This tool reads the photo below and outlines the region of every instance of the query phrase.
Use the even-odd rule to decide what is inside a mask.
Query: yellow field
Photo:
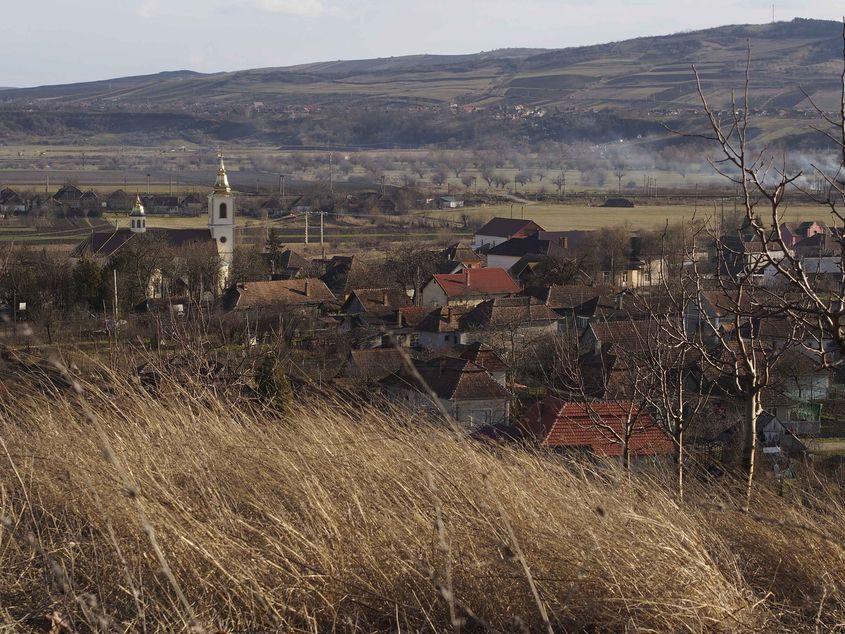
[[[709,221],[714,220],[714,214],[721,215],[721,206],[715,212],[712,201],[698,206],[690,205],[658,206],[640,206],[629,209],[592,207],[584,205],[540,204],[521,204],[475,207],[469,207],[452,211],[442,211],[431,214],[437,217],[459,219],[463,213],[487,219],[496,216],[532,219],[546,229],[552,231],[597,229],[604,227],[624,225],[632,229],[653,229],[663,226],[668,219],[670,224],[698,219]],[[828,221],[830,212],[821,206],[792,206],[782,217],[783,221],[818,219]],[[726,222],[733,218],[733,208],[726,205],[724,215]]]

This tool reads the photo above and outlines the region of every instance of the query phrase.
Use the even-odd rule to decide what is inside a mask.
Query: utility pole
[[[117,327],[118,311],[118,291],[117,282],[116,267],[113,271],[114,297],[114,305],[113,309],[114,323],[115,328]]]
[[[330,169],[329,173],[330,181],[330,193],[333,197],[333,153],[331,150],[329,153],[330,163],[329,167]]]
[[[325,212],[321,210],[320,213],[320,244],[323,245],[324,243],[324,218]]]
[[[307,210],[305,213],[305,244],[307,245],[309,242],[309,213]]]
[[[48,174],[44,176],[46,180],[45,183],[45,194],[48,194],[49,196],[49,174]]]
[[[151,176],[148,172],[147,177],[147,194],[149,195],[151,192]]]

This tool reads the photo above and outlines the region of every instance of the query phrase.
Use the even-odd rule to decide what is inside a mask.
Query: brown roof
[[[520,287],[503,268],[486,268],[484,269],[467,269],[460,273],[452,274],[436,274],[432,278],[443,290],[447,297],[474,296],[479,296],[499,294],[512,294],[520,291]]]
[[[595,311],[595,307],[602,298],[606,302],[612,301],[607,298],[613,294],[612,290],[608,287],[596,287],[581,285],[553,285],[551,286],[544,286],[526,287],[524,293],[538,299],[550,307],[558,309],[574,309],[583,307],[589,304],[593,304],[591,313]]]
[[[394,348],[377,348],[373,349],[352,350],[342,373],[344,377],[378,381],[396,372],[402,368],[404,363],[404,357],[402,352]]]
[[[401,317],[401,322],[403,326],[412,327],[417,327],[424,318],[431,312],[428,307],[408,306],[399,309]]]
[[[224,304],[227,308],[239,310],[277,305],[298,305],[319,304],[336,301],[335,297],[324,283],[316,278],[286,280],[249,282],[237,285],[229,290],[224,298]]]
[[[385,379],[386,384],[396,386],[405,385],[424,392],[426,386],[440,398],[451,400],[507,399],[511,395],[493,378],[488,371],[468,360],[449,357],[440,357],[425,361],[414,361],[414,367],[426,385],[421,387],[417,378],[402,370]]]
[[[393,287],[385,287],[382,288],[355,289],[351,291],[350,295],[344,303],[343,309],[347,309],[354,295],[357,298],[367,312],[380,313],[395,311],[401,308],[412,306],[412,301],[404,290]]]
[[[664,455],[674,453],[674,442],[665,431],[661,429],[647,412],[637,412],[637,405],[629,401],[584,402],[567,402],[555,397],[549,397],[529,408],[523,424],[543,445],[554,447],[587,448],[596,454],[607,456],[621,456],[623,448],[619,438],[623,436],[627,420],[632,416],[632,431],[628,442],[630,455]]]
[[[172,247],[180,248],[195,244],[205,244],[216,247],[216,243],[209,229],[177,229],[155,228],[147,229],[145,233],[134,233],[129,229],[123,228],[110,231],[95,232],[90,235],[73,250],[72,255],[77,258],[86,255],[105,258],[110,257],[129,242],[143,236],[149,239],[157,239],[163,241]]]
[[[472,309],[468,307],[439,307],[430,311],[417,323],[416,328],[421,331],[438,333],[445,332],[454,332],[459,330],[460,326],[460,318]]]
[[[461,358],[469,360],[490,372],[500,372],[508,370],[508,366],[494,350],[488,346],[480,342],[475,342],[467,347],[460,355]]]
[[[497,327],[521,325],[536,325],[540,323],[548,323],[562,320],[561,316],[553,310],[533,297],[517,296],[519,297],[503,297],[487,300],[476,306],[461,319],[461,326],[468,328]]]
[[[458,262],[467,263],[480,263],[485,260],[478,254],[467,244],[463,242],[458,242],[446,248],[443,252],[445,259]]]
[[[497,237],[510,238],[519,235],[526,235],[544,230],[538,224],[531,220],[496,217],[489,221],[480,229],[476,231],[476,235],[492,236]]]

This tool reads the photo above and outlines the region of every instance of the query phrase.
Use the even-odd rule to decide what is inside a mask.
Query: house
[[[124,189],[119,189],[112,192],[106,197],[105,202],[106,209],[110,211],[129,211],[133,206],[135,200],[135,196],[128,194]]]
[[[455,274],[435,274],[421,289],[422,306],[447,306],[464,305],[473,306],[487,299],[502,297],[519,293],[520,287],[503,268],[485,268],[483,269],[466,269],[462,272]]]
[[[99,196],[93,190],[89,189],[83,193],[79,200],[79,209],[87,214],[91,214],[91,213],[101,209],[102,205]]]
[[[481,268],[485,266],[485,260],[483,256],[475,252],[469,244],[462,242],[456,242],[445,249],[442,253],[443,259],[448,262],[457,263],[461,264],[463,268]]]
[[[17,214],[24,213],[27,209],[26,202],[20,194],[7,187],[0,190],[0,213],[7,214]]]
[[[437,199],[437,205],[439,209],[453,209],[460,208],[464,206],[464,201],[452,196],[442,196]]]
[[[154,194],[156,195],[147,195],[141,197],[144,208],[153,213],[170,214],[175,214],[181,211],[179,198],[175,196]]]
[[[522,422],[522,427],[542,446],[557,452],[606,458],[624,458],[626,443],[629,457],[633,461],[670,456],[675,452],[674,441],[655,421],[649,413],[644,411],[631,401],[570,402],[554,397],[548,397],[529,408]]]
[[[490,248],[486,253],[488,267],[508,270],[525,257],[532,256],[539,260],[543,258],[565,258],[565,251],[555,240],[543,240],[535,234],[527,237],[512,238]]]
[[[780,458],[787,458],[795,456],[804,456],[807,452],[807,448],[795,435],[777,416],[767,411],[763,411],[758,417],[756,423],[756,429],[762,454],[766,457],[775,459]]]
[[[325,284],[317,278],[251,282],[239,283],[227,290],[223,297],[222,304],[225,309],[238,311],[282,307],[300,307],[323,308],[336,303],[336,298]]]
[[[401,370],[405,364],[404,353],[394,348],[380,348],[351,350],[337,378],[361,382],[378,382]]]
[[[462,342],[483,341],[494,344],[497,348],[511,350],[518,345],[524,345],[527,341],[558,333],[559,323],[565,320],[559,314],[535,298],[526,296],[503,297],[486,300],[477,305],[460,318],[459,327],[462,337]]]
[[[282,280],[306,277],[313,266],[309,260],[290,249],[286,249],[279,253],[271,256],[270,261],[272,269],[272,279],[277,280]]]
[[[80,207],[80,203],[83,193],[79,188],[69,183],[59,189],[52,197],[53,201],[65,208],[68,209],[78,210]]]
[[[461,332],[460,319],[471,309],[466,306],[441,306],[429,311],[416,325],[413,329],[412,340],[412,346],[432,351],[440,351],[450,349],[458,345],[466,343]]]
[[[543,230],[538,224],[531,220],[496,217],[488,222],[474,234],[472,248],[476,250],[497,245],[513,238],[523,238]]]
[[[496,352],[489,346],[480,342],[475,342],[468,345],[461,351],[459,356],[472,362],[488,371],[495,380],[502,386],[506,386],[508,366]]]
[[[829,233],[829,229],[824,222],[808,221],[802,221],[800,222],[787,222],[781,223],[779,228],[781,238],[787,249],[792,249],[805,240],[816,235]]]
[[[762,243],[758,236],[741,234],[724,236],[717,240],[715,246],[715,257],[721,273],[736,279],[750,276],[756,278],[762,275],[764,270],[770,263],[769,257],[776,262],[782,259],[787,255],[773,239]]]
[[[808,256],[801,257],[802,268],[810,281],[820,286],[833,290],[838,289],[842,274],[842,267],[841,256],[829,255],[820,257]],[[789,282],[780,272],[778,266],[768,264],[763,270],[760,285],[769,288],[775,288],[783,286],[789,286]],[[784,269],[788,272],[792,270],[791,265],[784,263]]]
[[[206,203],[202,196],[194,192],[188,194],[178,201],[178,206],[181,211],[189,215],[198,215],[203,209]]]
[[[510,413],[510,394],[487,370],[467,359],[447,357],[437,357],[427,361],[414,361],[414,374],[403,368],[380,382],[393,398],[412,410],[420,410],[436,414],[443,408],[454,420],[471,430],[487,425],[508,423]]]
[[[341,331],[349,331],[359,327],[373,327],[388,328],[392,331],[403,330],[400,309],[411,307],[412,302],[409,296],[401,289],[393,287],[366,289],[354,289],[347,297],[340,310],[344,317],[341,326]]]
[[[524,287],[523,294],[537,299],[563,317],[567,318],[581,329],[585,328],[590,321],[595,316],[599,306],[606,308],[614,308],[614,290],[609,287],[596,287],[581,285],[550,285],[548,286]]]

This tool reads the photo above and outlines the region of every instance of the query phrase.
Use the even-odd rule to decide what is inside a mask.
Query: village
[[[774,236],[747,228],[719,233],[704,225],[669,226],[662,232],[632,232],[619,228],[590,231],[548,231],[529,218],[494,217],[462,241],[397,246],[378,251],[312,256],[267,232],[264,243],[245,250],[236,241],[237,200],[221,155],[217,178],[207,199],[115,195],[108,198],[109,207],[124,210],[125,220],[81,239],[65,261],[46,263],[46,252],[8,248],[0,278],[0,298],[7,358],[33,333],[48,347],[66,345],[156,349],[154,364],[129,354],[122,371],[138,374],[144,385],[157,384],[161,374],[185,372],[200,359],[214,384],[235,399],[267,392],[268,375],[280,399],[332,393],[363,402],[387,401],[404,409],[409,417],[435,416],[478,440],[535,445],[565,456],[620,460],[626,467],[671,466],[712,474],[744,462],[751,442],[767,474],[783,478],[813,462],[839,464],[824,449],[845,434],[845,420],[839,406],[843,380],[837,366],[839,337],[793,317],[776,296],[785,286],[783,262],[799,262],[820,294],[836,287],[842,271],[837,232],[822,222],[783,222]],[[168,205],[195,216],[205,204],[206,228],[148,228],[146,204]],[[53,199],[85,205],[83,190],[65,185]],[[2,211],[11,213],[23,202],[4,189]],[[439,204],[458,206],[454,197],[444,197]],[[52,280],[38,280],[40,270]]]

